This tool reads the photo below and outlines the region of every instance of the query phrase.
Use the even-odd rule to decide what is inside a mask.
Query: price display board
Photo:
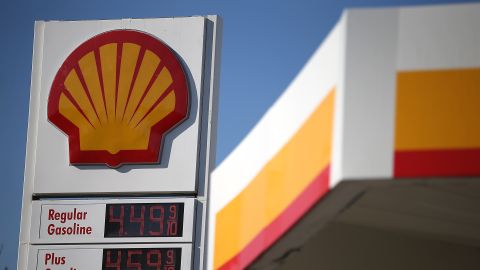
[[[184,203],[132,203],[128,204],[106,204],[105,227],[104,234],[105,238],[114,237],[182,237],[183,229],[183,221]]]
[[[31,230],[32,238],[35,243],[78,243],[109,242],[113,243],[124,242],[192,242],[192,238],[194,218],[194,199],[164,198],[160,199],[126,199],[118,200],[114,199],[104,200],[51,200],[34,201],[33,206],[34,220],[37,230]]]
[[[130,268],[141,269],[180,269],[181,263],[181,248],[125,248],[121,249],[117,248],[103,249],[102,269],[106,270],[111,269],[126,269]]]
[[[78,270],[82,269],[95,270],[125,270],[129,269],[144,270],[182,270],[191,269],[191,244],[134,244],[129,246],[121,245],[37,245],[31,249],[29,258],[31,266],[35,265],[37,270]]]

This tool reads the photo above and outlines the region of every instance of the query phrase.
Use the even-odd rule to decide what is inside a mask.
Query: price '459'
[[[122,270],[126,269],[147,270],[175,270],[180,269],[181,257],[181,248],[149,248],[145,249],[105,249],[103,252],[103,257],[102,270]]]

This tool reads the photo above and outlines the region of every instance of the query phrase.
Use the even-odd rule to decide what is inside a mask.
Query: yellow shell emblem
[[[188,90],[184,72],[178,59],[168,47],[156,38],[141,32],[130,30],[115,30],[98,35],[83,43],[68,56],[56,75],[50,92],[48,108],[48,119],[69,136],[70,164],[94,164],[103,163],[113,167],[126,163],[151,163],[158,162],[161,144],[165,134],[188,116]]]

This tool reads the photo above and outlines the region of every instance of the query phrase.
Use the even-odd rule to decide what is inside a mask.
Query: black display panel
[[[181,248],[145,248],[141,249],[104,249],[103,251],[102,270],[133,270],[131,269],[140,270],[179,270],[181,267]]]
[[[104,237],[182,237],[183,229],[184,203],[133,203],[131,204],[106,204],[105,224]]]

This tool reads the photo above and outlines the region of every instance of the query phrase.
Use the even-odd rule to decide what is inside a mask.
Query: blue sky
[[[245,0],[241,1],[223,0],[144,0],[134,1],[128,0],[76,1],[70,0],[28,1],[3,1],[0,10],[2,30],[0,46],[0,116],[3,122],[0,134],[0,164],[3,169],[0,193],[1,216],[0,221],[0,241],[4,246],[0,259],[0,269],[15,269],[17,252],[23,178],[30,84],[33,29],[35,20],[62,20],[144,18],[216,14],[222,15],[224,22],[218,137],[217,146],[217,165],[235,147],[288,85],[337,21],[343,9],[350,7],[374,7],[397,6],[439,3],[451,3],[455,1],[415,0],[370,0],[356,1],[336,0],[332,1],[316,0],[274,1]]]

